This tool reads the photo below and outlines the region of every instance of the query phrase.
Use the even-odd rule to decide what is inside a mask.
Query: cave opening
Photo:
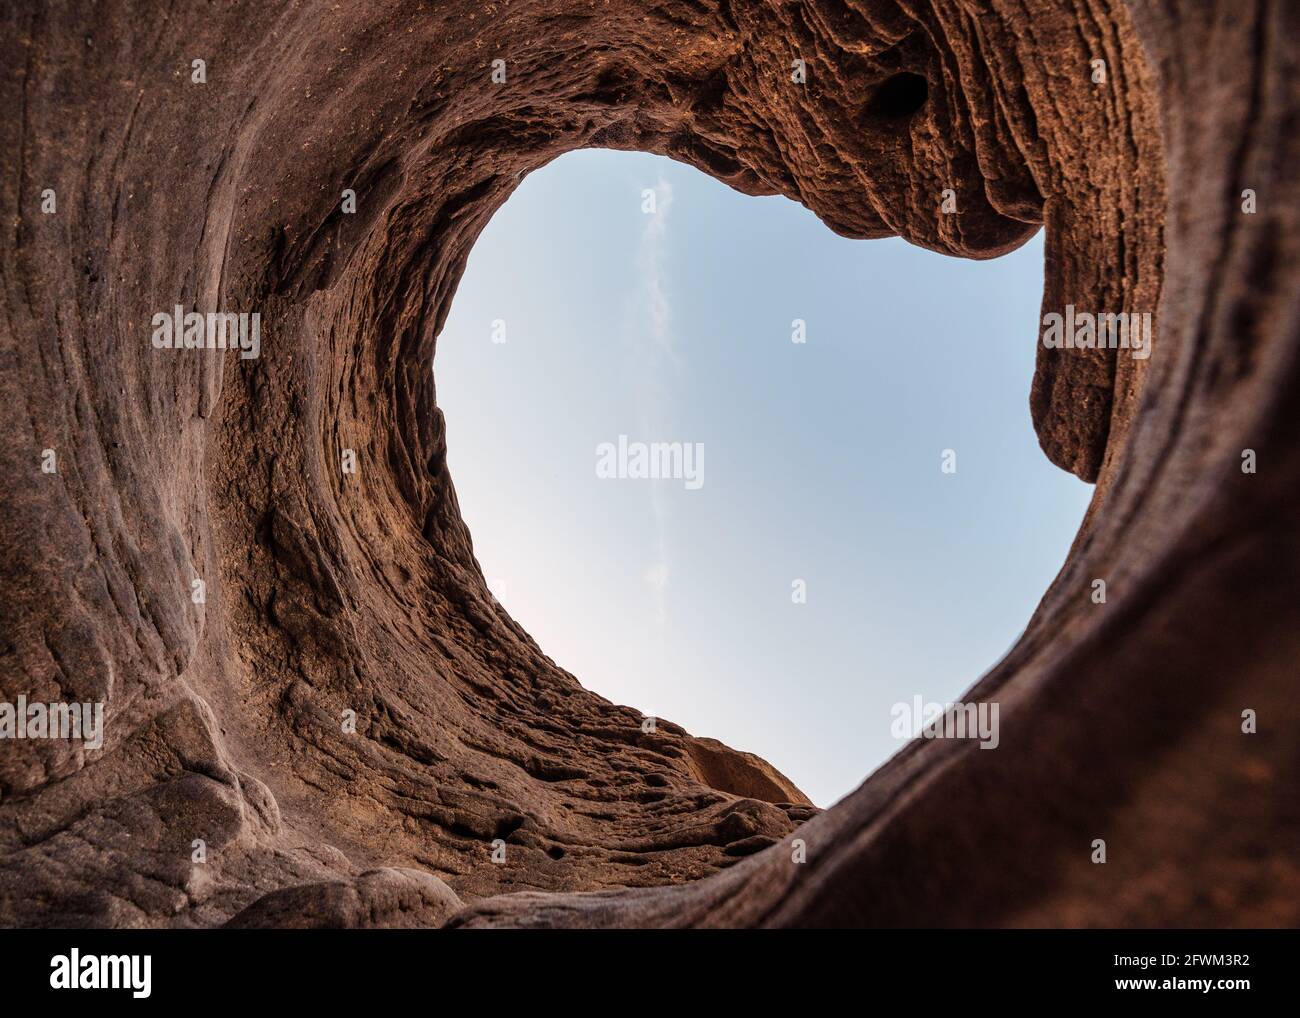
[[[901,72],[886,79],[877,89],[867,107],[868,114],[885,120],[901,120],[911,117],[923,107],[929,96],[928,83],[924,76],[910,72]]]
[[[896,240],[858,241],[837,237],[809,212],[788,199],[746,197],[691,168],[659,156],[590,150],[567,154],[526,179],[477,240],[439,341],[434,367],[448,434],[448,464],[479,563],[495,598],[557,664],[600,695],[768,759],[821,806],[835,802],[901,746],[894,708],[915,698],[951,702],[1013,643],[1068,552],[1093,488],[1047,462],[1035,439],[1027,407],[1042,270],[1041,239],[990,263],[953,259]]]
[[[616,8],[529,3],[487,19],[452,5],[234,5],[187,17],[14,4],[7,79],[21,143],[8,145],[11,461],[2,617],[13,620],[6,693],[105,705],[103,749],[20,739],[3,753],[3,916],[20,926],[1092,926],[1295,924],[1294,731],[1276,723],[1294,704],[1295,459],[1286,440],[1297,387],[1291,247],[1296,114],[1285,5],[1257,5],[1236,18],[1179,19],[1172,4],[1024,5],[958,18],[948,4],[695,4]],[[1002,708],[996,753],[967,741],[908,742],[855,793],[820,815],[743,780],[743,755],[669,725],[672,718],[770,756],[822,803],[839,793],[818,762],[862,776],[897,689],[863,698],[881,675],[915,690],[914,715],[948,699],[927,681],[979,671],[1023,618],[1020,555],[1077,516],[1008,467],[1023,454],[1097,482],[1084,528],[1014,648],[966,696]],[[525,173],[582,146],[671,153],[745,192],[795,196],[844,237],[896,236],[963,258],[1010,257],[965,282],[896,241],[818,252],[825,232],[771,199],[729,217],[725,198],[657,163],[555,187],[578,154],[531,176],[474,248],[480,232]],[[1041,310],[1154,314],[1151,359],[1040,345],[1028,409],[1023,385],[1034,330],[1000,271],[1045,264]],[[150,316],[175,305],[268,316],[256,359],[152,345]],[[666,717],[656,730],[561,674],[484,589],[450,480],[453,471],[493,587],[555,657],[606,694]],[[632,276],[637,300],[602,320],[582,290],[605,269]],[[560,244],[497,240],[549,179],[540,214]],[[470,250],[475,260],[440,348],[441,412],[429,368]],[[698,488],[666,483],[696,443],[707,450]],[[600,478],[594,450],[623,436],[628,455]],[[516,543],[540,562],[498,584]],[[177,160],[199,123],[207,156]],[[532,296],[579,319],[546,323]],[[991,644],[970,664],[971,629]],[[575,632],[546,632],[546,609]],[[1060,546],[1032,558],[1049,574]],[[901,645],[919,671],[893,667]]]

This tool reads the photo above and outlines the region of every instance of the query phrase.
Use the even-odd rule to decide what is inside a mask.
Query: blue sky
[[[897,240],[853,241],[838,237],[789,199],[744,197],[690,167],[645,154],[586,151],[566,155],[526,178],[475,245],[434,358],[438,397],[447,419],[449,465],[477,556],[497,597],[554,660],[596,693],[769,759],[821,806],[845,795],[903,744],[891,735],[891,708],[902,700],[953,701],[1009,649],[1065,557],[1093,489],[1050,464],[1037,446],[1027,409],[1042,284],[1042,235],[1001,260],[974,262],[939,256]],[[596,476],[596,447],[622,435],[631,441],[702,443],[704,483]],[[940,471],[944,449],[956,451],[956,473]],[[793,320],[806,322],[806,343],[791,342]],[[806,583],[806,604],[791,598],[795,580]]]

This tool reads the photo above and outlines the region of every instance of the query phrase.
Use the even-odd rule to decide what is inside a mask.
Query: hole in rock
[[[1052,465],[1036,445],[1028,405],[1043,274],[1041,236],[999,260],[979,262],[943,257],[896,240],[846,241],[789,199],[745,197],[690,167],[649,155],[586,150],[566,155],[526,179],[477,240],[438,345],[434,372],[447,426],[449,468],[478,559],[497,599],[559,665],[606,698],[765,758],[823,807],[842,797],[905,743],[892,731],[899,703],[954,701],[1011,646],[1065,558],[1093,489]],[[676,479],[633,478],[634,443],[682,443]],[[956,473],[943,472],[944,450],[954,450]],[[687,446],[704,454],[687,468]]]
[[[928,83],[923,76],[909,72],[901,72],[890,77],[879,86],[868,104],[867,111],[869,115],[883,119],[903,119],[916,113],[924,104],[928,97]]]

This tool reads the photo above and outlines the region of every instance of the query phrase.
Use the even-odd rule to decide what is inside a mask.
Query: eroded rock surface
[[[1286,923],[1300,921],[1300,836],[1294,679],[1298,654],[1296,491],[1298,110],[1294,4],[1093,0],[833,0],[606,4],[541,0],[494,4],[5,5],[0,45],[3,354],[0,686],[6,699],[105,703],[104,747],[50,739],[0,742],[0,922],[23,925],[441,925],[450,925]],[[553,664],[487,592],[458,512],[429,363],[475,236],[528,171],[583,145],[645,150],[681,158],[746,193],[789,195],[848,237],[897,236],[958,257],[994,257],[1047,229],[1044,307],[1157,313],[1155,354],[1042,349],[1029,407],[1046,455],[1099,487],[1083,533],[1018,646],[970,694],[1002,702],[1000,750],[938,740],[913,745],[823,815],[765,762],[604,701]],[[261,314],[261,355],[153,348],[150,317],[174,307]],[[1104,611],[1087,597],[1094,577],[1108,580]],[[1089,861],[1094,837],[1111,846],[1106,867]],[[1259,712],[1258,735],[1241,734],[1245,708]],[[1240,211],[1244,188],[1258,193],[1258,213]]]

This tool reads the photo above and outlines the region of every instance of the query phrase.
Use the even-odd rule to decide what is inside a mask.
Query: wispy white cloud
[[[650,215],[642,233],[639,263],[644,283],[650,333],[655,349],[676,364],[677,358],[671,329],[672,313],[667,286],[667,240],[668,218],[673,202],[673,189],[671,183],[661,176],[655,186],[655,212]]]
[[[637,362],[642,364],[638,388],[643,430],[648,441],[668,439],[667,429],[671,415],[667,373],[681,366],[673,339],[671,299],[668,286],[668,223],[673,201],[673,187],[665,177],[659,176],[654,189],[654,209],[642,231],[637,260],[643,291],[640,298],[649,342],[642,344]],[[655,530],[655,557],[643,576],[653,593],[657,624],[662,628],[667,622],[667,593],[670,575],[667,533],[668,510],[662,484],[649,487]]]

